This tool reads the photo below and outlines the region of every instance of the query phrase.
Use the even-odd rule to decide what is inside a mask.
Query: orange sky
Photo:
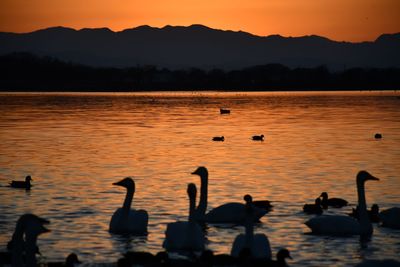
[[[106,27],[116,31],[143,25],[162,27],[166,25],[181,25],[202,24],[213,28],[235,30],[241,30],[262,36],[274,34],[280,34],[284,36],[298,36],[315,34],[327,37],[334,40],[356,41],[373,40],[383,33],[391,33],[400,32],[400,0],[245,0],[144,0],[140,1],[134,0],[0,0],[0,31],[17,32],[28,32],[47,27],[58,26],[72,27],[76,29]]]

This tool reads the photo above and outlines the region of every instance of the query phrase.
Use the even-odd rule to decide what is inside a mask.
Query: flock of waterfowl
[[[208,170],[204,167],[199,167],[191,174],[200,176],[200,193],[198,205],[196,207],[197,188],[195,184],[191,183],[187,185],[187,193],[189,200],[189,212],[187,221],[179,221],[167,224],[164,241],[162,246],[165,250],[154,255],[146,252],[128,252],[116,262],[117,266],[263,266],[287,266],[286,259],[291,257],[287,249],[280,249],[276,255],[277,259],[273,261],[273,255],[268,237],[263,233],[254,233],[254,223],[258,221],[273,208],[268,200],[253,201],[251,195],[244,195],[244,203],[232,202],[226,203],[207,211],[208,185]],[[365,171],[360,171],[356,177],[356,182],[358,198],[358,205],[349,216],[343,215],[321,215],[328,207],[339,208],[349,205],[346,200],[339,198],[329,198],[327,192],[323,192],[312,204],[304,204],[303,209],[304,213],[320,215],[311,218],[304,223],[311,229],[311,234],[337,236],[347,236],[356,235],[369,238],[373,232],[373,226],[371,222],[381,222],[383,226],[400,229],[400,208],[396,207],[379,212],[378,204],[373,205],[370,211],[366,209],[365,182],[380,180]],[[9,253],[0,253],[0,265],[7,263],[17,267],[26,266],[32,267],[37,265],[36,255],[40,252],[36,242],[39,235],[50,231],[45,227],[49,221],[32,214],[23,214],[18,220],[11,240],[8,245]],[[135,182],[130,176],[112,184],[126,188],[126,195],[122,207],[117,209],[112,216],[109,225],[109,232],[117,234],[129,234],[140,235],[147,234],[149,216],[147,210],[136,210],[131,207],[135,191]],[[204,227],[206,223],[212,224],[229,223],[244,225],[245,231],[234,239],[230,254],[215,255],[212,251],[206,249]],[[76,254],[71,253],[67,258],[65,263],[48,263],[47,266],[66,266],[71,267],[80,263]],[[25,181],[12,181],[9,186],[17,188],[31,189],[32,176],[26,176]],[[169,252],[186,253],[187,259],[169,258]],[[255,141],[264,141],[264,135],[256,135],[251,138]],[[212,137],[212,141],[224,141],[224,136]],[[230,114],[230,110],[220,108],[220,114]],[[389,261],[394,266],[400,266],[399,261]],[[375,134],[375,138],[382,139],[382,134]],[[382,264],[382,260],[377,263]]]
[[[197,188],[195,184],[191,183],[187,185],[187,194],[189,198],[189,213],[187,221],[179,221],[167,224],[165,239],[162,246],[166,251],[153,255],[149,253],[135,252],[130,252],[118,261],[118,266],[133,266],[137,264],[141,266],[287,266],[285,259],[290,257],[289,251],[285,249],[278,251],[276,261],[272,259],[272,253],[270,243],[267,235],[260,233],[255,234],[253,224],[271,210],[272,206],[268,200],[254,201],[250,195],[244,195],[244,203],[231,202],[223,204],[207,212],[208,182],[208,170],[204,167],[199,167],[191,174],[200,176],[200,193],[199,202],[196,207]],[[365,181],[378,181],[379,179],[364,171],[360,171],[357,175],[356,180],[358,199],[358,206],[353,211],[353,216],[337,215],[315,216],[305,222],[313,234],[321,235],[340,236],[358,235],[362,237],[370,237],[374,231],[371,221],[371,215],[377,216],[384,226],[400,229],[400,208],[394,207],[376,214],[378,205],[373,205],[373,211],[367,212],[365,196]],[[45,226],[50,222],[32,214],[24,214],[18,220],[11,240],[8,246],[10,250],[9,259],[12,266],[37,266],[36,255],[39,251],[36,243],[38,236],[49,231]],[[109,225],[109,232],[120,234],[147,234],[147,229],[149,217],[146,210],[134,210],[131,206],[135,190],[135,183],[132,178],[128,177],[112,185],[120,186],[126,188],[126,194],[122,208],[118,208],[112,216]],[[210,251],[206,250],[203,227],[205,223],[215,224],[222,223],[231,223],[244,225],[246,232],[237,236],[232,245],[230,255],[215,255]],[[315,204],[305,204],[303,210],[308,213],[319,214],[329,207],[341,208],[349,203],[345,200],[338,198],[328,198],[328,193],[324,192],[316,200]],[[14,181],[10,182],[10,187],[30,189],[32,178],[28,175],[24,181]],[[190,253],[193,257],[186,260],[170,259],[167,252]],[[80,261],[68,259],[70,266],[72,266]],[[317,208],[321,208],[321,212],[314,212]],[[2,256],[2,261],[6,258]]]

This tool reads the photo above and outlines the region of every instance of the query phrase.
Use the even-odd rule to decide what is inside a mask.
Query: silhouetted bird
[[[376,133],[374,137],[376,138],[374,139],[381,139],[382,138],[382,134],[378,133]]]
[[[360,171],[357,175],[356,179],[356,183],[358,196],[358,202],[360,218],[361,219],[357,220],[349,216],[336,215],[322,216],[315,217],[305,222],[306,225],[311,229],[313,234],[330,235],[340,236],[347,235],[359,235],[362,237],[371,236],[373,232],[373,227],[371,223],[367,214],[366,205],[365,190],[365,182],[369,180],[380,180],[365,171]]]
[[[321,204],[324,209],[327,209],[329,206],[337,208],[340,208],[348,205],[348,202],[346,200],[339,198],[328,198],[328,193],[326,192],[322,192],[324,193],[321,193],[320,197],[322,197],[322,199]]]
[[[388,209],[387,209],[380,212],[379,215],[380,218],[382,222],[382,226],[391,228],[396,229],[400,229],[400,207],[393,207]]]
[[[224,136],[216,136],[218,137],[213,137],[212,140],[215,141],[224,141]]]
[[[314,204],[305,204],[303,207],[303,211],[308,214],[317,214],[319,215],[323,213],[323,210],[321,204],[321,200],[320,198],[316,198]]]
[[[370,210],[367,210],[367,212],[371,221],[376,223],[380,222],[379,211],[379,207],[377,204],[373,204]],[[358,205],[355,210],[354,207],[349,215],[354,218],[359,219],[359,218]]]
[[[33,181],[33,180],[29,174],[27,177],[26,175],[25,181],[14,181],[14,180],[10,182],[10,186],[14,188],[19,188],[30,189],[32,185],[31,186],[31,181]]]
[[[230,111],[231,110],[227,109],[220,108],[220,114],[230,114]]]
[[[252,140],[257,141],[264,141],[264,135],[262,134],[260,135],[258,135],[252,136]]]
[[[268,264],[264,265],[266,266],[277,267],[286,267],[288,266],[286,262],[286,260],[287,258],[292,259],[292,258],[288,249],[282,248],[284,249],[281,249],[277,252],[276,257],[277,258],[275,262],[275,260],[273,260]]]
[[[115,185],[125,187],[127,190],[126,196],[122,208],[118,208],[114,213],[111,219],[109,226],[109,232],[113,233],[122,234],[130,233],[131,234],[147,234],[148,218],[148,214],[146,210],[139,210],[131,209],[132,202],[135,191],[135,184],[132,178],[128,177],[112,185]]]

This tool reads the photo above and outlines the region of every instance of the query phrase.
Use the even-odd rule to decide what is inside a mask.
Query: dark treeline
[[[65,62],[49,57],[40,57],[27,53],[14,53],[8,55],[0,56],[0,90],[5,91],[136,91],[159,90],[240,90],[244,91],[263,90],[394,90],[400,89],[400,68],[394,68],[359,68],[345,69],[339,72],[331,72],[324,66],[312,68],[297,68],[291,69],[279,64],[270,64],[251,67],[239,70],[227,71],[216,69],[207,71],[200,69],[171,70],[158,68],[154,66],[142,66],[127,68],[98,68]]]

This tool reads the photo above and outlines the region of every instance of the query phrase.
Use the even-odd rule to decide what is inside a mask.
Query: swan
[[[316,198],[315,200],[315,204],[305,204],[303,207],[303,211],[308,214],[317,214],[319,215],[323,213],[323,210],[321,206],[321,200],[320,198]]]
[[[311,229],[313,234],[334,235],[372,235],[373,229],[371,222],[370,222],[366,207],[365,190],[365,182],[369,180],[380,180],[365,171],[360,171],[357,175],[356,179],[358,198],[359,215],[360,219],[357,220],[349,216],[331,215],[333,216],[321,216],[313,218],[304,223]]]
[[[261,259],[271,259],[271,249],[270,244],[268,238],[265,234],[254,234],[253,224],[254,222],[254,207],[252,204],[252,198],[250,195],[246,195],[244,198],[246,202],[246,213],[245,230],[245,234],[239,234],[235,239],[232,246],[231,252],[231,256],[235,257],[239,257],[243,249],[249,249],[252,258]]]
[[[25,181],[14,181],[14,180],[10,182],[10,186],[14,188],[23,188],[28,190],[30,189],[32,185],[31,186],[31,181],[33,181],[30,175],[29,175],[25,177]]]
[[[204,234],[201,228],[197,223],[194,217],[197,191],[195,184],[191,183],[188,184],[187,193],[189,197],[189,216],[188,221],[180,221],[168,224],[167,229],[165,233],[165,239],[163,243],[163,247],[168,251],[204,251]]]
[[[118,208],[114,213],[111,219],[109,227],[109,232],[111,233],[124,234],[122,233],[137,234],[147,234],[148,216],[147,211],[143,210],[137,210],[131,209],[131,206],[135,190],[135,183],[131,177],[126,178],[113,184],[114,185],[125,187],[127,190],[126,196],[122,208]]]
[[[252,136],[252,140],[257,141],[264,141],[264,135],[262,134],[260,135],[256,135]]]
[[[39,235],[50,231],[44,225],[50,222],[33,214],[23,214],[17,221],[15,230],[13,234],[12,239],[9,244],[11,251],[11,258],[12,266],[18,267],[25,266],[24,261],[23,255],[25,255],[26,262],[26,266],[32,267],[36,267],[37,264],[36,259],[36,254],[38,251],[37,243],[37,239]]]
[[[224,204],[213,209],[206,214],[207,207],[208,189],[208,169],[202,166],[196,169],[192,174],[195,175],[199,175],[201,180],[200,198],[198,207],[197,207],[194,215],[195,219],[199,221],[203,221],[213,223],[243,223],[246,217],[246,209],[244,203],[237,203],[233,202]],[[254,220],[257,221],[269,211],[269,209],[265,208],[254,207]],[[268,201],[268,205],[270,205]]]
[[[322,197],[322,199],[321,204],[324,209],[327,209],[329,205],[330,206],[337,208],[340,208],[348,205],[348,202],[346,200],[339,198],[328,198],[328,193],[326,192],[322,192],[324,193],[321,193],[320,197]]]
[[[215,136],[217,137],[213,137],[212,140],[213,141],[222,141],[223,143],[224,139],[224,136]]]
[[[394,208],[390,208],[379,213],[379,216],[382,222],[382,226],[391,228],[400,229],[400,207],[392,207]]]

